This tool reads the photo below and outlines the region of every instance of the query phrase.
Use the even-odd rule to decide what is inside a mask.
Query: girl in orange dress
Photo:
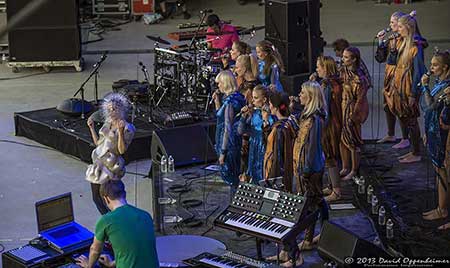
[[[407,128],[410,141],[413,147],[411,152],[399,157],[400,163],[409,163],[416,162],[421,160],[420,151],[420,131],[417,118],[419,116],[418,101],[420,95],[420,91],[418,85],[422,76],[425,72],[425,67],[423,61],[423,55],[422,46],[418,46],[415,41],[416,23],[415,18],[409,15],[403,15],[398,21],[398,32],[400,36],[398,39],[394,49],[390,52],[395,59],[395,68],[392,79],[385,91],[385,98],[388,108],[394,115],[400,119],[401,123]]]
[[[360,67],[361,58],[359,50],[355,47],[349,47],[344,50],[343,57],[343,67],[341,70],[341,78],[343,82],[342,113],[343,113],[340,149],[342,161],[342,169],[339,175],[344,176],[343,180],[349,180],[358,173],[360,160],[361,148],[363,144],[361,133],[362,124],[366,121],[369,111],[367,95],[368,86],[368,82]]]

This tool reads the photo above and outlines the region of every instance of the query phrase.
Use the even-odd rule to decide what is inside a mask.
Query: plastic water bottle
[[[380,206],[379,210],[378,211],[378,224],[382,226],[386,224],[386,219],[385,215],[386,211],[384,207],[385,206]]]
[[[367,188],[367,203],[371,204],[372,200],[373,192],[374,190],[372,185],[369,185]]]
[[[373,194],[371,203],[372,207],[372,214],[375,214],[375,216],[378,212],[378,200],[376,196],[374,195]]]
[[[165,156],[163,155],[161,158],[161,164],[160,169],[161,173],[167,173],[168,166],[167,164],[167,160]]]
[[[173,155],[169,155],[168,162],[168,172],[170,173],[174,173],[175,171],[174,158],[171,156]]]
[[[358,181],[358,194],[364,194],[365,192],[365,180],[363,176],[361,176]]]
[[[386,224],[386,235],[387,239],[393,239],[394,235],[393,225],[394,227],[394,225],[391,219],[388,219],[387,223]]]

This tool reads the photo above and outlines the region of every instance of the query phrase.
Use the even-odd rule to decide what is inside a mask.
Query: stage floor
[[[385,227],[378,224],[378,216],[371,214],[370,206],[366,203],[366,195],[357,194],[356,184],[351,181],[342,182],[343,192],[343,199],[339,203],[352,203],[357,209],[343,210],[330,210],[330,221],[350,231],[360,238],[373,242],[379,239],[385,249],[410,257],[450,257],[450,232],[437,232],[437,226],[446,222],[444,220],[428,222],[421,219],[421,213],[435,206],[434,182],[431,168],[428,158],[416,164],[402,165],[396,162],[396,157],[408,151],[391,149],[392,144],[377,145],[372,142],[367,141],[363,151],[363,157],[361,165],[361,175],[365,177],[366,185],[372,184],[379,201],[386,209],[386,217],[394,220],[394,239],[390,240],[386,239]],[[159,234],[182,234],[205,235],[223,242],[227,245],[228,249],[252,257],[256,257],[255,239],[248,236],[239,237],[232,231],[213,226],[213,221],[228,205],[230,198],[229,187],[224,184],[218,174],[204,170],[204,166],[198,166],[179,170],[175,174],[164,180],[161,187],[164,197],[170,197],[178,200],[175,204],[162,206],[161,216],[178,215],[184,219],[191,218],[202,221],[202,226],[190,227],[183,222],[176,224],[166,224]],[[304,252],[306,267],[322,267],[323,263],[316,250]],[[263,245],[263,256],[267,257],[276,254],[276,245],[271,243]],[[195,207],[185,206],[183,202],[191,199],[202,201],[202,205]],[[171,190],[172,185],[185,186],[186,191],[179,193]],[[321,226],[317,223],[315,233],[319,234]],[[326,176],[324,176],[324,185],[326,185]]]

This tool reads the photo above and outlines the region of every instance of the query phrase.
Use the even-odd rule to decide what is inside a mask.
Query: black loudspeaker
[[[212,125],[191,125],[189,126],[178,127],[161,130],[156,130],[153,132],[151,148],[151,155],[153,162],[160,162],[161,158],[164,154],[167,158],[170,154],[174,157],[176,167],[203,163],[208,162],[215,161],[217,158],[213,145],[214,143],[210,136]]]
[[[78,0],[47,0],[33,13],[27,14],[20,18],[20,23],[15,27],[9,30],[8,34],[10,59],[17,62],[49,61],[71,61],[80,59],[81,55],[81,40],[78,22]],[[7,0],[7,17],[9,21],[18,14],[30,1],[28,0]]]
[[[321,37],[320,24],[320,0],[272,0],[266,1],[265,16],[265,25],[266,39],[272,42],[279,51],[282,57],[286,70],[286,75],[290,75],[304,73],[310,73],[314,71],[316,58],[323,52],[324,41]]]
[[[280,77],[280,82],[282,83],[284,91],[288,93],[291,96],[297,96],[299,93],[301,88],[301,84],[309,80],[310,73],[301,73],[303,74],[290,75],[286,75],[282,74]]]
[[[354,265],[358,257],[372,258],[373,257],[377,258],[379,257],[388,258],[389,256],[384,250],[365,240],[359,238],[354,234],[337,225],[327,221],[325,221],[322,227],[320,238],[318,245],[318,253],[321,258],[328,262],[333,262],[339,266],[337,267],[346,267]]]
[[[84,103],[84,113],[86,114],[90,113],[93,109],[94,108],[92,104],[90,102],[86,101],[82,102],[82,100],[77,98],[71,98],[63,101],[56,107],[57,110],[63,113],[74,116],[78,116],[81,115],[82,111],[82,107]]]

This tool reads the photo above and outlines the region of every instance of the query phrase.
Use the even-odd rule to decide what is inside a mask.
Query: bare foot
[[[287,251],[283,250],[279,253],[278,258],[279,256],[279,261],[282,262],[287,262],[289,258],[288,253]],[[268,261],[277,261],[278,259],[277,260],[277,255],[272,256],[268,257],[265,259]]]
[[[408,153],[407,153],[398,157],[397,159],[400,159],[398,160],[408,157],[414,153],[410,152]]]
[[[438,227],[439,230],[445,230],[450,229],[450,222],[448,223],[447,223]]]
[[[393,149],[402,149],[406,148],[410,146],[410,141],[407,139],[402,139],[400,142],[392,146]]]
[[[339,173],[340,176],[342,177],[347,175],[350,171],[349,169],[345,168],[343,168]]]
[[[356,177],[357,172],[355,171],[351,171],[351,172],[346,175],[346,176],[342,178],[343,181],[347,181],[352,179],[355,175]]]
[[[423,219],[428,220],[432,220],[443,219],[447,217],[448,215],[448,213],[446,209],[444,209],[436,208],[433,212],[427,215],[423,216]]]
[[[302,251],[308,251],[314,249],[315,246],[313,242],[309,242],[309,241],[304,240],[298,244],[298,246],[301,252]]]
[[[424,216],[428,215],[434,212],[435,209],[432,209],[432,210],[424,212],[421,214]]]
[[[323,195],[325,195],[326,196],[331,194],[333,190],[328,187],[324,188],[322,191]]]
[[[337,201],[341,199],[341,195],[340,192],[335,191],[331,191],[333,192],[329,195],[325,197],[326,202],[333,202]]]
[[[296,258],[295,265],[292,260],[289,260],[285,262],[280,264],[281,267],[290,268],[292,268],[297,267],[302,265],[304,261],[302,256],[300,253]]]
[[[378,140],[377,143],[387,143],[394,142],[396,141],[396,137],[395,136],[391,136],[387,135],[381,139]]]
[[[314,237],[312,242],[314,243],[312,244],[317,244],[319,242],[320,238],[320,234],[318,234],[318,235]]]
[[[398,161],[401,163],[412,163],[421,161],[421,156],[412,155],[412,153],[410,156],[403,158]]]

